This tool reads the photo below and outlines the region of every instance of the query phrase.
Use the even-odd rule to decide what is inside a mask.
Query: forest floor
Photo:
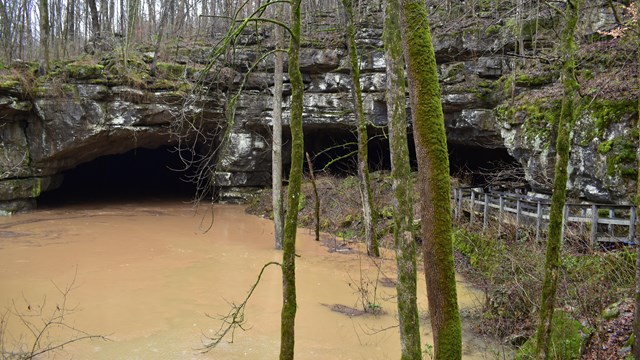
[[[454,244],[457,272],[485,293],[485,303],[479,313],[469,317],[477,323],[473,326],[479,334],[497,339],[510,346],[520,347],[534,333],[537,320],[537,303],[540,297],[545,248],[544,243],[537,243],[531,230],[502,226],[501,230],[491,229],[485,232],[462,221],[455,225]],[[568,313],[592,333],[585,337],[581,359],[624,359],[629,357],[634,305],[631,299],[635,277],[635,252],[625,248],[594,250],[585,245],[584,234],[568,232],[563,251],[560,281],[556,303],[556,308]],[[320,199],[320,231],[332,234],[336,243],[350,243],[362,240],[361,208],[357,177],[317,176],[316,183]],[[379,171],[372,174],[372,188],[378,216],[377,229],[381,245],[390,249],[393,245],[393,194],[389,172]],[[315,225],[313,187],[307,178],[301,189],[303,194],[299,206],[299,226],[313,229]],[[252,214],[272,218],[271,191],[266,188],[246,210]],[[415,219],[420,219],[419,208],[414,207]],[[602,314],[613,311],[614,315],[606,318]],[[420,242],[420,232],[416,231],[416,239]],[[459,180],[453,179],[452,186],[456,186]],[[420,199],[414,198],[414,204],[418,204]],[[414,196],[420,195],[416,188]]]

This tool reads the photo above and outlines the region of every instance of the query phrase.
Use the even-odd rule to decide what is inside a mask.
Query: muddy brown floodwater
[[[279,319],[281,307],[281,275],[277,267],[268,267],[246,310],[246,331],[237,331],[233,343],[225,341],[206,355],[199,353],[206,335],[213,335],[220,325],[220,321],[207,317],[227,313],[232,302],[241,302],[264,263],[281,259],[281,252],[273,250],[272,221],[245,214],[242,206],[217,205],[196,215],[190,205],[175,201],[150,201],[136,204],[99,203],[71,206],[0,218],[0,303],[9,322],[4,335],[4,346],[33,343],[15,314],[36,315],[44,303],[44,314],[50,314],[56,306],[74,310],[65,316],[65,323],[89,333],[108,336],[109,341],[88,340],[66,346],[49,358],[64,359],[276,359],[279,351]],[[358,251],[349,253],[331,252],[312,238],[307,229],[298,232],[297,253],[298,314],[296,321],[296,359],[399,359],[399,343],[394,299],[395,289],[376,282],[376,278],[394,278],[392,253],[386,252],[379,268]],[[387,314],[351,317],[332,311],[327,305],[339,304],[358,308],[357,283],[371,293],[377,288],[376,297]],[[464,359],[495,359],[496,347],[466,333],[464,339]],[[461,308],[466,309],[478,306],[481,295],[458,282]],[[42,344],[57,343],[72,335],[64,331],[54,331]],[[424,343],[430,343],[430,327],[426,319],[423,323]],[[213,217],[211,231],[202,232],[201,225],[204,215],[205,223]],[[60,291],[73,285],[63,306]],[[423,279],[419,298],[425,300]],[[40,325],[38,315],[28,319]],[[424,300],[419,306],[426,314],[426,304]]]

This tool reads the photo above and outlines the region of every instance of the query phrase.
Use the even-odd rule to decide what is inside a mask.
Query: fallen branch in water
[[[231,307],[230,311],[224,316],[215,317],[205,314],[207,317],[218,320],[222,322],[217,332],[212,337],[202,334],[208,341],[201,350],[202,353],[206,353],[214,349],[229,333],[231,337],[228,343],[232,343],[235,332],[237,329],[246,330],[244,326],[246,322],[245,315],[245,308],[253,293],[257,287],[266,268],[272,265],[282,266],[280,263],[272,261],[265,264],[259,273],[255,282],[250,289],[243,301],[239,305],[233,302],[229,303]]]

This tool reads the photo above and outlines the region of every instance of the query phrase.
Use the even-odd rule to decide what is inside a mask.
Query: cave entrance
[[[318,172],[324,169],[330,174],[339,177],[353,175],[357,175],[357,135],[354,129],[309,129],[305,129],[304,140],[305,151],[309,153],[313,161],[314,171]],[[370,129],[368,133],[369,138],[368,143],[368,153],[369,167],[370,171],[391,170],[388,137],[384,132]],[[415,155],[411,154],[414,159]],[[413,150],[411,145],[410,149]]]
[[[123,154],[103,156],[62,173],[63,178],[60,187],[54,190],[43,192],[37,201],[40,208],[57,207],[77,203],[88,203],[96,201],[105,202],[134,202],[150,200],[177,199],[187,201],[191,200],[195,194],[195,184],[187,181],[189,173],[179,169],[185,169],[180,155],[173,146],[163,146],[155,149],[138,148]],[[188,155],[182,152],[183,156]]]
[[[465,185],[507,189],[520,188],[526,187],[526,182],[524,178],[524,171],[521,165],[508,152],[505,148],[489,148],[448,143],[451,176],[461,179]]]
[[[500,188],[521,188],[526,187],[523,168],[508,152],[505,148],[491,148],[448,142],[450,175],[461,179],[464,185]],[[305,129],[305,151],[309,153],[312,158],[315,172],[326,168],[331,175],[340,176],[357,175],[357,137],[355,131],[348,129]],[[391,170],[388,137],[385,132],[369,130],[369,165],[370,171]],[[413,138],[413,134],[409,133],[408,137],[411,166],[413,171],[417,171],[417,163]]]

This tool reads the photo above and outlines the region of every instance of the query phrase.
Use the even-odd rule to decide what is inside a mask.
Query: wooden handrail
[[[516,218],[516,226],[522,226],[524,218],[535,218],[536,239],[541,239],[542,225],[543,221],[548,221],[549,217],[550,201],[546,198],[537,197],[500,191],[492,191],[486,192],[480,187],[458,187],[453,189],[454,208],[455,218],[459,220],[463,211],[468,211],[470,223],[474,223],[476,215],[482,215],[483,232],[488,226],[491,209],[497,210],[499,215],[497,217],[499,232],[501,228],[501,223],[505,221],[504,214],[514,214]],[[593,246],[600,241],[608,241],[612,239],[628,243],[636,243],[635,223],[638,219],[637,209],[634,205],[589,203],[566,203],[564,211],[564,221],[565,225],[573,223],[591,224],[591,242]],[[613,235],[615,228],[621,226],[627,228],[626,236],[622,237]],[[599,225],[606,225],[608,237],[600,236]],[[463,206],[464,202],[468,202],[469,206]],[[603,215],[601,210],[605,210]],[[618,214],[622,212],[622,217]]]

